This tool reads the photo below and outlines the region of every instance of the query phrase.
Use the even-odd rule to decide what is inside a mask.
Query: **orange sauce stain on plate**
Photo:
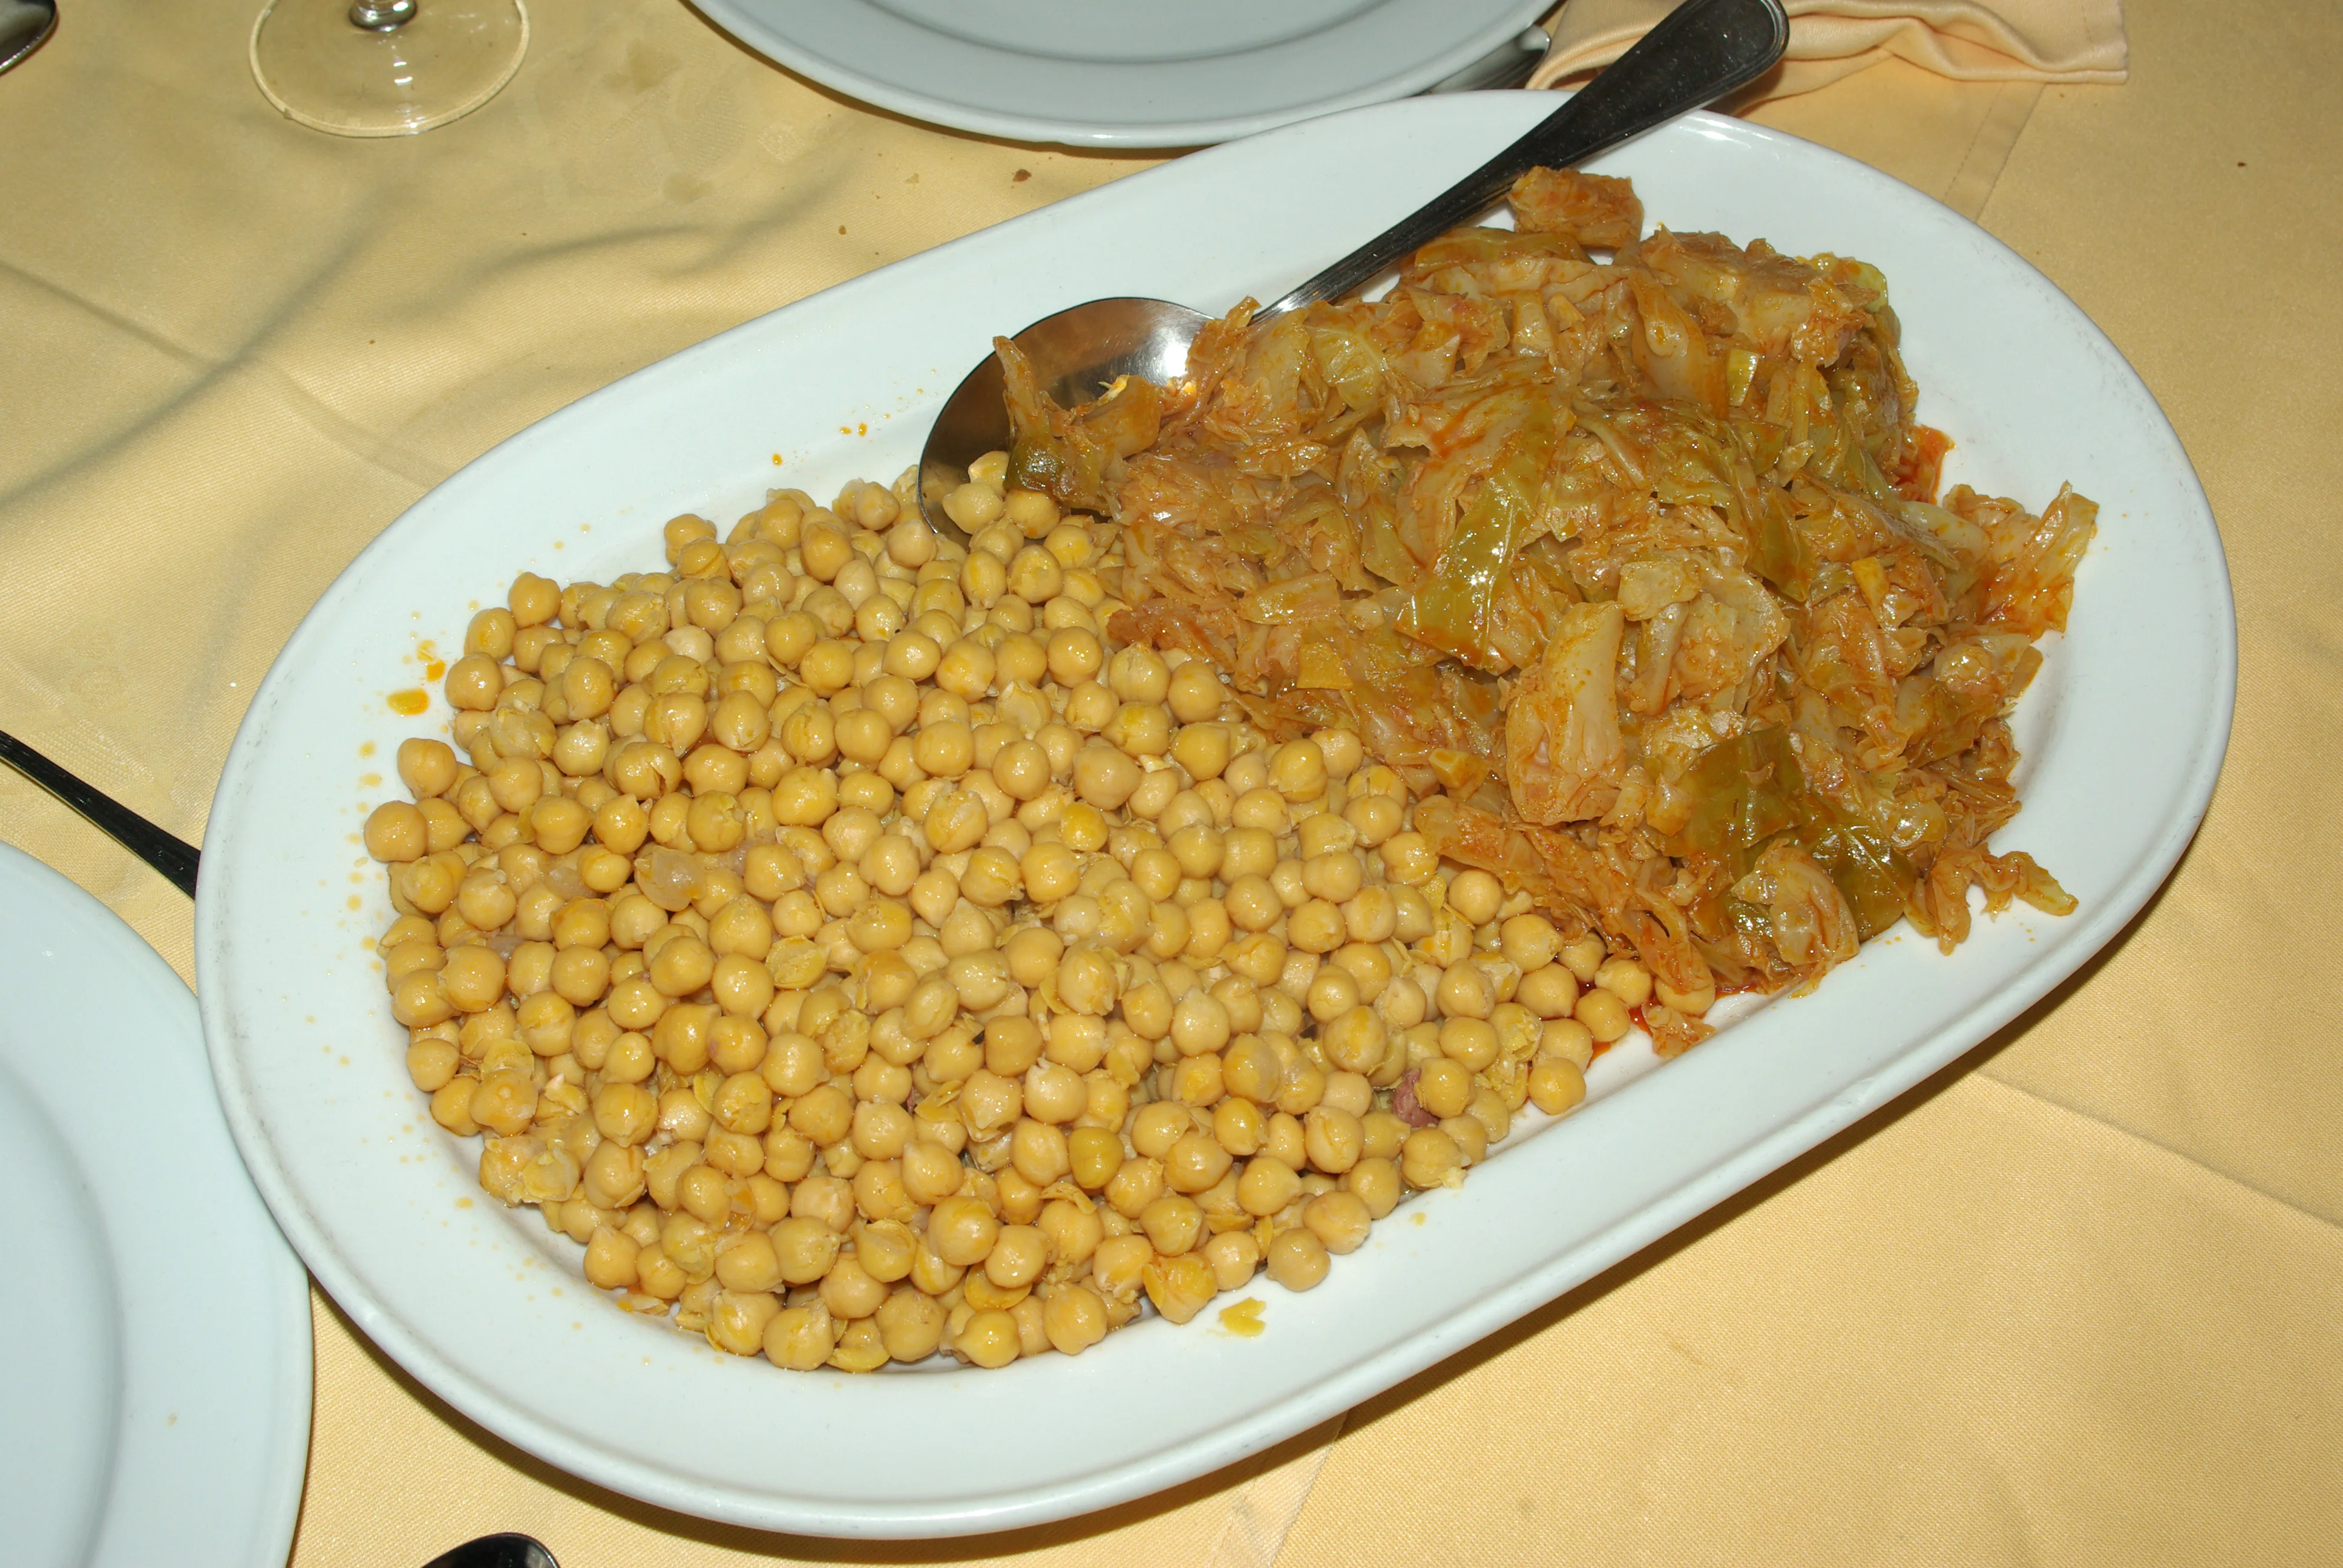
[[[392,710],[404,716],[413,717],[422,714],[428,707],[428,697],[420,689],[404,689],[389,693],[387,702]]]
[[[1266,1325],[1262,1316],[1264,1303],[1261,1299],[1249,1297],[1220,1312],[1218,1321],[1223,1332],[1242,1337],[1258,1337],[1265,1332]]]

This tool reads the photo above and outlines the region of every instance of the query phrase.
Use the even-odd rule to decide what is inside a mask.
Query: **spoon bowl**
[[[1184,373],[1190,347],[1209,317],[1196,310],[1164,300],[1138,297],[1111,297],[1076,305],[1039,320],[1018,334],[1015,340],[1042,374],[1042,388],[1053,401],[1069,407],[1095,398],[1125,375],[1164,385]],[[942,498],[967,478],[969,466],[988,452],[1006,448],[1010,435],[1001,361],[997,355],[985,357],[962,381],[940,409],[920,459],[920,508],[930,525],[965,541],[965,532],[945,514]]]
[[[1252,317],[1256,323],[1311,303],[1336,298],[1373,280],[1422,245],[1487,211],[1528,169],[1573,166],[1745,85],[1775,65],[1786,46],[1789,25],[1780,0],[1684,0],[1620,58],[1527,133],[1455,185]],[[1170,301],[1115,296],[1071,307],[1037,321],[1012,337],[1052,399],[1066,407],[1091,400],[1125,374],[1163,383],[1183,373],[1189,347],[1210,316]],[[965,543],[967,534],[947,514],[942,499],[967,477],[968,464],[990,451],[1007,449],[1012,440],[997,354],[980,363],[947,399],[921,454],[920,491],[922,514],[932,528]]]
[[[5,72],[27,57],[54,34],[57,22],[55,0],[0,0],[0,72]]]

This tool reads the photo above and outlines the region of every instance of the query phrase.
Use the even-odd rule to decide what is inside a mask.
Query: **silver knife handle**
[[[1371,280],[1422,245],[1489,210],[1530,168],[1572,166],[1689,110],[1709,103],[1756,78],[1780,58],[1788,40],[1788,23],[1780,0],[1684,0],[1614,64],[1525,135],[1416,212],[1255,314],[1257,322],[1311,303],[1339,297]]]

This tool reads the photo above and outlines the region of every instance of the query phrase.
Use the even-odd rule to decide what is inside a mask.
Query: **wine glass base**
[[[352,23],[346,0],[269,0],[256,21],[248,50],[255,80],[267,100],[290,120],[341,136],[375,137],[417,134],[457,119],[493,98],[517,72],[527,51],[529,25],[523,0],[420,0],[410,20],[391,31],[371,31]]]

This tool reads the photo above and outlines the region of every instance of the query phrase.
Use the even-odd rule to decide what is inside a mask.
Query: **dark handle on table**
[[[550,1551],[533,1537],[516,1533],[505,1533],[474,1539],[432,1560],[423,1568],[560,1568]]]
[[[5,761],[84,817],[192,898],[196,891],[199,855],[196,849],[152,823],[5,732],[0,732],[0,761]]]
[[[1688,0],[1668,14],[1625,54],[1533,129],[1425,206],[1255,314],[1257,322],[1308,304],[1338,297],[1376,277],[1403,256],[1495,206],[1519,176],[1532,168],[1571,166],[1754,80],[1778,61],[1787,43],[1788,23],[1779,0]]]

